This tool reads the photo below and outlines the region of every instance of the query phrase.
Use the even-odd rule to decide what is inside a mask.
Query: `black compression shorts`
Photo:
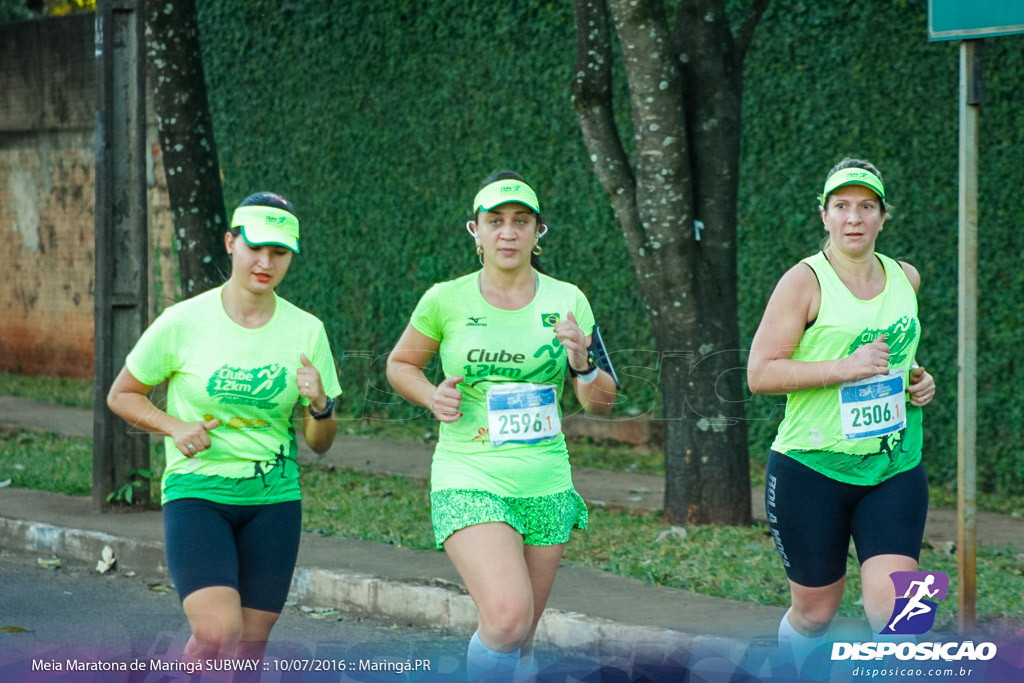
[[[782,454],[772,451],[768,462],[765,491],[769,526],[789,578],[797,584],[810,587],[820,587],[832,584],[844,576],[851,536],[854,542],[860,564],[877,555],[896,554],[919,559],[928,505],[928,490],[923,463],[874,486],[861,486],[838,482]]]
[[[167,502],[163,507],[165,542],[169,570],[181,601],[195,590],[212,586],[229,586],[239,591],[242,607],[280,613],[287,597],[297,557],[301,528],[301,501],[294,501],[263,505],[228,505],[196,498],[186,498]]]

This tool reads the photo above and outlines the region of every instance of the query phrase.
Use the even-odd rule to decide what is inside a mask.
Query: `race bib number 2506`
[[[884,436],[904,428],[906,419],[905,410],[905,370],[898,370],[885,375],[878,375],[868,378],[842,384],[838,389],[841,419],[844,438],[853,440]]]

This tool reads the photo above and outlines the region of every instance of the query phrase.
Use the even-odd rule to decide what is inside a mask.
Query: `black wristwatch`
[[[576,371],[567,360],[567,365],[569,373],[572,378],[575,378],[579,376],[588,374],[598,368],[592,355],[588,353],[588,367],[583,371]]]
[[[318,413],[313,408],[312,402],[309,404],[308,408],[311,417],[316,420],[322,420],[331,417],[334,411],[335,401],[333,397],[328,397],[327,403],[324,410]]]

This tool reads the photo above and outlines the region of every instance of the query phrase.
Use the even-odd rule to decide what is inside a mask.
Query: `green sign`
[[[963,39],[974,39],[1018,33],[1024,33],[1024,0],[928,0],[928,27],[929,39],[933,41]]]

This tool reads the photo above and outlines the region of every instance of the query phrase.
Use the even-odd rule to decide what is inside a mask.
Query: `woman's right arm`
[[[406,399],[413,403],[430,409],[436,418],[443,422],[453,422],[461,417],[461,393],[456,386],[464,378],[460,376],[448,377],[435,387],[425,376],[424,369],[440,348],[439,341],[426,336],[409,323],[388,358],[386,369],[387,378],[394,389]]]
[[[753,394],[786,394],[805,389],[837,385],[843,382],[884,374],[888,371],[889,348],[881,338],[859,348],[852,354],[842,359],[812,362],[792,360],[792,356],[803,335],[806,325],[817,317],[820,303],[820,288],[812,269],[800,262],[784,274],[773,292],[752,343],[748,359],[747,378],[749,388]]]
[[[207,432],[219,425],[219,421],[215,419],[207,421],[185,422],[159,409],[149,400],[148,395],[153,387],[139,381],[124,366],[112,385],[107,397],[107,405],[113,412],[135,428],[151,433],[172,437],[180,452],[188,458],[210,447],[211,443]]]

